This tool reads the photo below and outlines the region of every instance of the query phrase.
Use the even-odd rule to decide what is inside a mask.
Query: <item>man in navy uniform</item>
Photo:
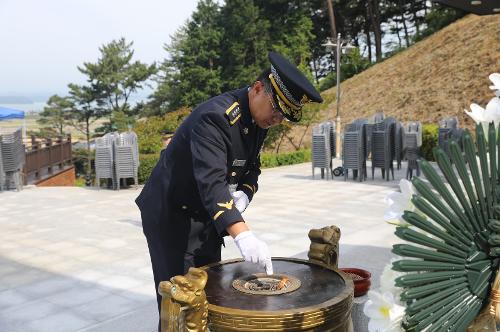
[[[266,244],[255,237],[241,215],[257,192],[260,169],[259,154],[268,129],[281,123],[284,118],[293,122],[300,121],[302,106],[309,102],[322,102],[321,96],[298,68],[279,54],[271,52],[268,56],[272,66],[263,72],[251,86],[221,94],[197,106],[179,127],[167,148],[163,150],[159,161],[136,201],[141,211],[143,230],[147,240],[151,258],[156,290],[161,281],[165,281],[176,275],[185,274],[189,267],[197,267],[220,261],[223,237],[229,235],[234,239],[244,259],[259,265],[269,274],[273,273],[270,253]],[[157,293],[158,307],[160,311],[161,298]]]

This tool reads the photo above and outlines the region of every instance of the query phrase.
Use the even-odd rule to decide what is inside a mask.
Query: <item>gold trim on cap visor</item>
[[[296,109],[296,110],[289,107],[283,102],[279,96],[277,98],[279,106],[285,115],[297,120],[298,121],[300,121],[301,117],[301,109]]]
[[[290,92],[286,86],[283,82],[280,76],[274,66],[271,63],[271,73],[280,89],[284,94],[287,100],[292,104],[298,107],[302,107],[303,103],[299,102]]]
[[[278,102],[280,99],[287,104],[288,108],[292,108],[294,110],[300,110],[301,106],[297,106],[292,103],[283,93],[281,89],[276,82],[274,77],[273,74],[269,74],[269,78],[275,90],[280,98],[278,98]]]

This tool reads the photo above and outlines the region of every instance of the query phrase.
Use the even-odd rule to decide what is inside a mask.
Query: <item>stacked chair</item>
[[[403,141],[404,129],[402,124],[398,121],[397,121],[395,125],[395,129],[394,138],[395,139],[393,149],[394,147],[394,154],[398,170],[401,169],[402,164],[402,160],[404,156],[403,153]]]
[[[138,183],[138,174],[139,158],[137,136],[134,132],[121,133],[123,134],[113,133],[107,134],[101,138],[96,139],[96,157],[95,161],[96,175],[96,185],[100,186],[100,179],[111,179],[113,189],[119,190],[121,179],[133,178],[136,186]]]
[[[374,126],[374,123],[368,123],[364,125],[365,132],[365,137],[366,135],[365,143],[367,159],[371,154],[372,150],[372,134]]]
[[[25,151],[22,139],[22,133],[20,128],[13,133],[9,134],[3,134],[0,139],[0,146],[1,144],[0,152],[1,156],[0,159],[1,163],[0,172],[0,190],[3,190],[3,188],[21,190],[23,181],[22,178],[22,171],[25,160]]]
[[[463,146],[462,137],[464,130],[458,127],[458,119],[455,117],[450,118],[439,121],[438,144],[439,147],[444,150],[444,151],[450,158],[450,153],[449,146],[450,140],[455,140],[463,151]]]
[[[115,144],[114,154],[115,164],[115,173],[119,184],[121,179],[133,178],[136,186],[138,185],[138,173],[139,159],[137,139],[137,135],[131,131],[127,133],[122,133],[117,141],[118,144]]]
[[[328,125],[330,129],[330,145],[331,157],[332,159],[335,158],[336,154],[336,130],[335,123],[332,121],[328,121],[324,123],[326,124],[324,125]],[[332,161],[331,163],[331,169],[332,167]]]
[[[5,175],[3,169],[2,152],[2,136],[0,136],[0,192],[4,190],[3,189],[5,184]]]
[[[333,152],[331,139],[332,133],[332,122],[324,122],[313,128],[312,135],[312,176],[314,180],[314,174],[315,168],[321,168],[321,178],[323,178],[326,170],[326,179],[328,179],[328,174],[332,175],[332,152]]]
[[[395,130],[397,121],[393,117],[389,117],[380,122],[375,124],[372,133],[372,180],[374,177],[375,168],[381,168],[382,173],[382,177],[389,181],[389,172],[392,172],[392,177],[394,180],[394,172],[393,163],[395,152]]]
[[[416,170],[416,175],[420,177],[420,171],[419,166],[417,161],[420,156],[420,148],[422,144],[422,126],[420,122],[413,122],[407,124],[404,129],[403,140],[403,149],[405,158],[408,163],[406,175],[406,178],[410,180],[413,176],[413,170]]]
[[[385,117],[384,113],[383,112],[379,112],[369,118],[368,122],[365,126],[366,136],[366,143],[367,157],[369,157],[372,151],[372,144],[371,142],[372,138],[372,134],[374,126],[375,123],[379,123],[382,122]]]
[[[113,189],[116,189],[117,186],[116,179],[114,172],[114,155],[113,151],[114,141],[115,138],[112,136],[107,134],[103,137],[96,139],[95,156],[96,185],[100,188],[100,179],[111,179]]]
[[[366,145],[366,132],[365,128],[367,123],[367,119],[359,119],[346,126],[346,130],[344,134],[343,143],[343,159],[344,179],[347,180],[349,171],[350,168],[353,172],[353,179],[357,178],[360,182],[366,179],[367,174],[366,169],[367,150]]]
[[[383,113],[377,113],[368,119],[358,119],[345,126],[345,131],[342,136],[342,166],[333,169],[332,159],[336,156],[336,130],[335,125],[332,121],[323,122],[313,128],[312,141],[312,175],[314,179],[315,168],[321,168],[321,177],[324,178],[325,171],[333,176],[344,175],[344,181],[349,177],[349,170],[352,170],[353,178],[363,182],[367,177],[367,160],[371,158],[372,174],[373,180],[376,167],[381,169],[382,178],[387,181],[395,179],[394,172],[394,161],[398,170],[402,168],[402,161],[407,160],[406,178],[411,180],[414,174],[420,176],[420,166],[417,161],[421,156],[420,152],[422,144],[423,128],[421,122],[411,122],[404,125],[393,117],[385,117]],[[452,117],[439,122],[439,130],[438,145],[450,158],[450,140],[456,141],[459,148],[463,150],[463,144],[462,137],[465,131],[458,127],[458,121],[456,117]]]
[[[373,123],[378,123],[382,122],[385,118],[385,116],[383,112],[378,112],[374,114],[373,119]]]

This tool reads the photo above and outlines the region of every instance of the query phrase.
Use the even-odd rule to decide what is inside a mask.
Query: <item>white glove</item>
[[[242,191],[236,191],[232,193],[233,199],[234,197],[234,202],[235,206],[241,214],[246,209],[249,204],[249,200],[247,195]]]
[[[244,260],[247,261],[258,264],[265,269],[268,275],[273,275],[273,270],[270,252],[266,244],[262,241],[256,238],[254,234],[250,231],[243,231],[234,238],[235,242],[239,249]]]

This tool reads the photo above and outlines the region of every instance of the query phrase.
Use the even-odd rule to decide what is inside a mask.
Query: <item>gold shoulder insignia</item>
[[[226,115],[230,123],[230,125],[234,125],[239,119],[241,116],[241,110],[238,102],[234,102],[225,112]]]

